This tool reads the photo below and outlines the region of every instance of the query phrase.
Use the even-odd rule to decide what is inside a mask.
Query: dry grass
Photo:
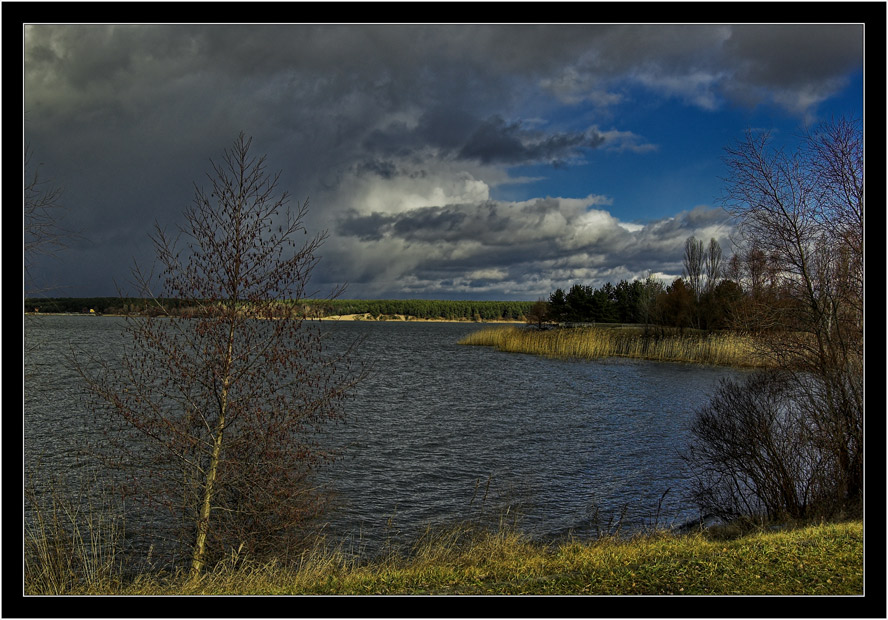
[[[513,530],[483,533],[466,528],[427,534],[408,555],[393,555],[368,563],[358,563],[333,550],[320,547],[308,552],[301,562],[292,567],[236,561],[224,562],[194,582],[184,576],[142,576],[132,584],[89,593],[136,595],[238,595],[305,594],[338,595],[382,594],[395,595],[442,594],[498,595],[537,594],[661,595],[665,594],[714,595],[863,594],[863,542],[862,521],[755,532],[731,539],[711,538],[704,532],[681,536],[659,532],[625,540],[613,537],[590,541],[571,540],[558,544],[535,544]]]
[[[77,512],[69,502],[55,499],[45,506],[37,525],[26,533],[25,593],[30,594],[118,595],[216,595],[497,594],[591,594],[610,595],[639,594],[861,594],[863,590],[863,526],[861,520],[813,525],[787,526],[778,531],[761,528],[726,535],[725,530],[704,530],[683,536],[655,530],[626,540],[606,533],[601,538],[545,543],[534,542],[502,519],[498,528],[489,529],[470,523],[442,529],[429,529],[411,546],[390,550],[385,556],[364,560],[321,538],[294,563],[260,562],[242,556],[239,549],[195,580],[184,570],[174,573],[157,572],[144,563],[142,573],[124,578],[115,551],[121,533],[108,505],[97,511]]]
[[[645,334],[643,328],[625,327],[597,327],[541,330],[511,327],[484,329],[466,336],[459,343],[466,345],[492,346],[501,351],[534,354],[557,358],[591,359],[609,357],[625,357],[661,361],[695,363],[741,367],[758,367],[766,365],[764,358],[757,354],[751,337],[733,332],[707,334],[687,331],[683,334],[677,333],[662,335]]]
[[[119,580],[123,566],[120,549],[125,533],[121,507],[117,505],[100,488],[97,499],[87,499],[86,494],[100,485],[81,486],[77,494],[71,497],[61,493],[59,484],[52,484],[46,492],[38,493],[31,480],[25,490],[25,503],[27,510],[24,531],[24,584],[26,594],[45,594],[56,595],[108,589]]]

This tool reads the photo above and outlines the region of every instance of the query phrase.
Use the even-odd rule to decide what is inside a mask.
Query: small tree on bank
[[[287,193],[277,194],[278,176],[266,172],[265,158],[250,155],[251,141],[241,133],[219,163],[212,162],[209,193],[198,187],[175,240],[158,227],[153,238],[159,265],[160,295],[151,294],[151,279],[135,269],[136,280],[158,307],[159,316],[128,317],[126,330],[132,339],[119,363],[101,365],[100,372],[83,371],[89,390],[111,419],[114,432],[101,451],[110,463],[136,473],[127,480],[127,492],[150,505],[163,507],[178,522],[174,538],[184,550],[193,576],[231,550],[282,558],[299,544],[303,526],[322,506],[322,498],[310,485],[310,470],[332,457],[314,440],[316,429],[342,417],[341,403],[354,378],[346,357],[332,358],[325,351],[319,332],[311,328],[282,300],[303,298],[325,234],[308,237],[303,224],[308,202],[291,209]],[[164,300],[186,301],[196,311],[191,319],[167,311]]]
[[[543,324],[550,321],[548,303],[541,299],[532,305],[525,318],[527,325],[536,325],[538,329],[542,329]]]

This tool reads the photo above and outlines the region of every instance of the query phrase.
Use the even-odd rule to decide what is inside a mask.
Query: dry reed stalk
[[[506,328],[489,328],[470,334],[460,341],[461,345],[492,346],[502,351],[534,354],[556,358],[594,359],[604,357],[624,357],[664,361],[747,367],[765,365],[765,360],[756,354],[753,340],[747,335],[732,333],[668,335],[655,337],[645,334],[642,329],[620,328],[586,328],[560,329],[545,331],[510,327]]]
[[[76,592],[87,592],[104,589],[118,578],[123,568],[119,552],[124,535],[124,525],[121,507],[113,505],[102,488],[98,500],[87,497],[87,488],[83,488],[72,498],[67,497],[54,481],[46,490],[38,492],[32,479],[25,490],[25,499],[28,512],[24,530],[24,584],[26,593],[55,595]]]

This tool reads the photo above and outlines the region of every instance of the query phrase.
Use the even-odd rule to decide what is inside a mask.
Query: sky
[[[58,225],[68,233],[63,247],[53,255],[36,257],[24,290],[59,297],[112,296],[127,292],[134,264],[149,270],[155,259],[150,235],[155,224],[173,231],[215,162],[243,130],[295,203],[309,199],[308,230],[328,233],[309,290],[322,297],[338,284],[347,284],[343,298],[535,300],[577,283],[595,286],[654,275],[668,282],[681,275],[685,239],[717,239],[727,257],[731,254],[733,225],[722,207],[725,149],[751,131],[769,130],[778,144],[793,145],[804,129],[838,116],[863,117],[863,26],[859,24],[760,25],[572,24],[59,25],[33,24],[23,27],[23,135],[46,186],[61,189]]]

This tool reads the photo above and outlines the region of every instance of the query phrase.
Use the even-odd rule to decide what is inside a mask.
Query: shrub
[[[817,430],[816,409],[811,409],[805,395],[817,378],[810,375],[801,383],[797,374],[782,369],[757,372],[744,382],[724,379],[709,404],[697,412],[691,426],[692,440],[685,457],[696,473],[694,497],[703,513],[727,520],[759,516],[769,519],[806,519],[834,509],[842,502],[836,485],[840,467],[830,450],[825,448]]]

